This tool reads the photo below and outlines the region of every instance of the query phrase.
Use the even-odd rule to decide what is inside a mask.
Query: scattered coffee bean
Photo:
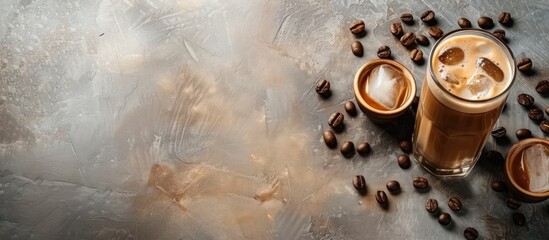
[[[548,105],[545,109],[545,113],[549,116],[549,107]]]
[[[498,18],[498,22],[502,24],[503,25],[508,26],[510,25],[512,21],[511,14],[508,12],[501,12]]]
[[[400,186],[399,182],[395,180],[390,180],[392,181],[387,182],[386,187],[390,193],[396,193],[400,192]]]
[[[377,56],[381,59],[389,59],[391,56],[391,50],[388,46],[382,45],[384,46],[379,47],[377,52]]]
[[[485,29],[489,29],[494,27],[494,24],[492,19],[488,17],[484,16],[483,16],[479,18],[477,22],[480,28]]]
[[[360,41],[354,41],[352,44],[351,49],[352,47],[352,52],[355,56],[360,57],[362,57],[364,52],[363,47]]]
[[[519,213],[513,213],[512,217],[514,222],[517,226],[524,226],[526,223],[526,219],[524,215],[525,214]]]
[[[435,39],[437,39],[441,37],[442,37],[443,33],[443,32],[439,27],[435,26],[431,27],[430,27],[428,31],[429,35]]]
[[[534,107],[528,111],[528,117],[532,120],[538,122],[536,121],[541,121],[543,119],[544,115],[543,111],[541,109]]]
[[[438,210],[438,201],[435,199],[428,199],[426,202],[425,207],[428,212],[432,213],[436,213]]]
[[[471,227],[467,227],[464,231],[464,237],[468,240],[476,240],[478,237],[478,232],[475,228]]]
[[[459,18],[458,20],[458,24],[460,27],[461,28],[471,28],[472,26],[470,21],[466,18]]]
[[[526,58],[522,58],[522,59],[518,61],[517,66],[518,70],[522,72],[526,72],[532,69],[533,64],[531,60],[532,59]]]
[[[430,24],[434,23],[435,15],[435,13],[433,11],[429,10],[424,12],[423,12],[421,16],[421,20],[426,23]]]
[[[506,183],[504,181],[496,180],[492,182],[491,187],[493,191],[498,192],[502,192],[506,190]]]
[[[506,203],[509,208],[513,209],[517,209],[521,206],[521,202],[515,198],[511,197],[510,197],[506,199]]]
[[[353,185],[357,191],[363,193],[367,190],[365,178],[361,175],[356,175],[353,179],[352,181]]]
[[[329,148],[333,148],[337,147],[337,139],[335,135],[332,131],[328,130],[325,130],[323,134],[323,138],[325,143]]]
[[[504,127],[500,126],[495,128],[494,128],[491,133],[491,136],[495,138],[501,138],[505,137],[506,133],[506,129]]]
[[[419,96],[415,96],[413,100],[411,105],[413,110],[415,111],[413,112],[417,112],[419,104]]]
[[[549,121],[547,120],[543,120],[542,122],[541,120],[540,126],[539,124],[541,130],[545,133],[548,134],[549,134]]]
[[[411,162],[409,156],[406,154],[401,154],[397,159],[398,164],[402,169],[406,169],[410,168],[411,164]]]
[[[369,143],[365,142],[361,143],[357,146],[357,152],[362,156],[364,156],[370,153],[371,149]]]
[[[541,80],[536,86],[535,88],[538,93],[543,94],[549,93],[549,80]]]
[[[521,128],[516,131],[516,136],[518,140],[522,140],[527,138],[531,138],[532,137],[532,133],[529,129]]]
[[[344,122],[344,115],[339,112],[335,112],[329,117],[328,122],[329,126],[333,128],[334,129],[338,130],[343,126]]]
[[[415,34],[412,32],[406,32],[400,39],[400,41],[403,46],[408,47],[412,46],[415,41]]]
[[[423,177],[419,176],[420,177],[415,177],[417,178],[413,180],[413,186],[417,189],[425,189],[429,186],[428,184],[428,180]]]
[[[351,23],[350,30],[353,34],[358,34],[362,33],[365,29],[365,25],[363,21],[359,19],[357,19]]]
[[[399,142],[399,146],[401,150],[405,153],[411,153],[413,149],[412,144],[410,140],[403,140]]]
[[[495,150],[491,150],[487,152],[486,156],[487,160],[494,164],[500,164],[504,162],[504,158],[502,154],[499,152]]]
[[[449,208],[453,211],[458,211],[462,209],[462,204],[460,200],[456,197],[450,197],[448,203]]]
[[[502,41],[505,41],[506,32],[502,29],[496,29],[495,31],[494,29],[493,35],[497,38]]]
[[[426,46],[430,45],[429,44],[429,41],[427,37],[425,35],[421,34],[417,34],[416,37],[416,42],[421,45]]]
[[[402,15],[401,13],[400,19],[405,23],[411,25],[414,23],[413,15],[410,13],[403,13]]]
[[[388,204],[388,199],[386,193],[383,191],[380,190],[376,192],[375,198],[379,205],[383,208],[387,208]]]
[[[531,95],[523,93],[518,95],[517,100],[519,104],[525,107],[529,107],[533,105],[535,100],[534,99]]]
[[[344,106],[345,111],[351,116],[355,116],[357,115],[357,111],[355,105],[352,101],[347,101]]]
[[[347,158],[351,157],[354,155],[355,149],[353,142],[347,141],[345,142],[344,142],[340,148],[340,151],[343,156]]]
[[[400,38],[403,34],[403,28],[401,24],[402,23],[396,22],[390,26],[390,30],[393,36]]]
[[[447,213],[441,213],[438,217],[438,222],[442,225],[446,225],[450,224],[451,220],[451,216]]]
[[[410,53],[410,57],[413,62],[418,63],[422,61],[423,59],[423,52],[419,49],[413,49]]]
[[[330,88],[330,82],[324,79],[319,81],[318,81],[315,89],[317,93],[323,97],[327,97],[330,96],[331,93]]]

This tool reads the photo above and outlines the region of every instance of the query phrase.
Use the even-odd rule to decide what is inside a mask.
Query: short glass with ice
[[[462,29],[448,33],[435,44],[430,54],[427,72],[423,82],[416,118],[413,139],[414,150],[413,154],[417,162],[435,176],[467,176],[476,163],[489,136],[505,104],[509,91],[515,79],[515,64],[512,52],[505,44],[488,32],[475,29]]]

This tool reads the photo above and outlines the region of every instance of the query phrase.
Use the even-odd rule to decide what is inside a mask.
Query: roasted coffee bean
[[[478,232],[475,228],[471,227],[467,227],[464,231],[464,237],[468,240],[476,240],[478,237]]]
[[[411,162],[409,156],[406,154],[401,154],[397,159],[398,164],[402,169],[406,169],[410,168],[411,164]]]
[[[505,137],[506,133],[506,129],[504,127],[500,126],[495,128],[494,128],[491,133],[491,136],[495,138],[501,138]]]
[[[443,32],[439,27],[435,26],[431,27],[430,27],[428,31],[429,35],[435,39],[437,39],[441,37],[442,37],[443,33]]]
[[[377,52],[377,56],[381,59],[389,59],[391,56],[391,50],[388,46],[382,45],[384,46],[379,47]]]
[[[403,140],[399,142],[399,146],[401,150],[405,153],[411,153],[413,149],[412,146],[412,144],[410,140]]]
[[[415,41],[415,34],[412,32],[406,32],[400,39],[400,41],[403,46],[408,47],[412,46]]]
[[[428,184],[428,180],[423,177],[419,176],[420,177],[415,177],[417,178],[413,180],[413,186],[417,189],[425,189],[429,186]]]
[[[493,191],[497,192],[501,192],[506,191],[506,183],[504,181],[496,180],[492,182],[491,187]]]
[[[319,81],[318,81],[315,89],[318,94],[324,97],[326,97],[330,96],[331,93],[330,88],[330,82],[324,79]]]
[[[433,11],[429,10],[424,12],[423,12],[421,16],[421,20],[426,23],[428,23],[430,24],[434,22],[435,17],[435,13]]]
[[[355,189],[362,193],[366,191],[367,187],[366,188],[366,183],[365,178],[361,175],[357,175],[353,178],[352,182]]]
[[[536,85],[535,89],[538,93],[543,94],[549,93],[549,81],[547,80],[542,80]]]
[[[501,12],[498,18],[498,22],[502,24],[503,25],[507,26],[511,24],[512,20],[511,15],[509,12]]]
[[[532,96],[528,94],[522,93],[517,96],[517,100],[519,104],[525,107],[529,107],[533,105],[535,101],[533,97]]]
[[[359,19],[357,19],[351,23],[350,30],[353,34],[358,34],[362,33],[365,29],[365,25],[363,21]]]
[[[451,223],[451,215],[450,215],[447,213],[441,213],[438,217],[438,222],[442,225],[447,225]]]
[[[539,127],[540,125],[540,128],[544,133],[549,134],[549,122],[548,120],[544,120],[540,123]]]
[[[355,116],[357,115],[357,111],[355,105],[352,101],[347,101],[344,106],[345,111],[351,116]]]
[[[404,33],[403,28],[400,22],[395,22],[390,26],[390,30],[393,36],[400,38],[403,34]]]
[[[531,60],[532,59],[527,58],[523,58],[517,62],[517,66],[518,70],[522,72],[526,72],[532,69],[533,64]]]
[[[494,27],[494,24],[492,19],[488,17],[484,16],[483,16],[479,18],[477,22],[480,28],[485,29],[489,29]]]
[[[513,209],[517,209],[521,206],[521,202],[515,198],[511,197],[510,197],[506,199],[506,204],[509,208]]]
[[[323,138],[325,143],[329,148],[333,148],[337,147],[337,139],[335,135],[332,131],[328,130],[325,130],[323,134]]]
[[[513,213],[512,217],[514,222],[517,226],[524,226],[526,223],[526,219],[524,215],[525,214],[519,213]]]
[[[493,34],[494,36],[502,41],[505,41],[506,32],[502,29],[498,29],[494,30]]]
[[[531,138],[532,137],[532,133],[529,129],[521,128],[516,131],[516,136],[518,140],[522,140],[527,138]]]
[[[448,203],[449,208],[453,211],[458,211],[462,209],[462,204],[460,200],[456,197],[450,197]]]
[[[362,57],[364,52],[363,47],[360,41],[354,41],[352,44],[351,48],[354,55],[358,57]]]
[[[427,37],[426,36],[421,34],[417,34],[416,37],[416,43],[418,43],[420,45],[427,46],[429,45],[429,41]]]
[[[470,21],[466,18],[459,18],[458,20],[458,24],[460,27],[461,28],[471,28],[472,26]]]
[[[545,113],[549,116],[549,107],[548,105],[545,109]]]
[[[419,104],[419,96],[415,96],[413,100],[411,105],[413,110],[416,112],[417,112]]]
[[[400,186],[399,182],[395,180],[390,180],[392,181],[387,182],[386,187],[390,193],[396,193],[400,192]]]
[[[504,158],[502,154],[500,152],[493,150],[491,150],[487,152],[486,156],[487,160],[494,164],[500,164],[504,162]]]
[[[380,190],[376,192],[375,198],[379,205],[383,208],[387,208],[388,204],[389,204],[387,196],[385,192]]]
[[[419,49],[413,49],[410,53],[410,57],[412,61],[418,63],[422,61],[423,59],[423,52]]]
[[[369,143],[365,142],[361,143],[357,146],[357,152],[362,156],[364,156],[370,153],[371,149]]]
[[[428,212],[432,213],[436,213],[438,210],[438,201],[435,199],[428,199],[425,204],[425,208]]]
[[[345,157],[348,158],[353,156],[355,151],[355,148],[353,143],[349,141],[346,141],[341,145],[340,150],[341,154]]]
[[[400,19],[405,23],[410,25],[414,23],[413,15],[410,13],[403,13],[402,15],[401,13]]]
[[[537,122],[538,121],[542,120],[544,116],[544,114],[542,110],[538,108],[534,107],[528,111],[528,117],[532,120]]]
[[[344,115],[339,112],[335,112],[329,117],[328,122],[329,126],[335,129],[338,129],[342,127],[344,123]]]

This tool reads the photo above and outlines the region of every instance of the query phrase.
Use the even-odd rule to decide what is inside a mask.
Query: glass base
[[[459,178],[466,177],[472,170],[477,161],[480,156],[480,154],[470,165],[466,166],[461,166],[458,168],[449,169],[436,167],[429,163],[431,160],[426,157],[416,148],[414,147],[413,156],[417,163],[423,167],[427,171],[431,174],[438,177],[445,178]]]

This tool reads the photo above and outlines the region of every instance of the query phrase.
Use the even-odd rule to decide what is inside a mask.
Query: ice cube
[[[438,57],[439,61],[447,65],[454,65],[458,64],[462,62],[464,58],[464,52],[461,48],[455,47],[453,47],[446,50],[441,54]]]
[[[535,192],[542,192],[549,191],[549,149],[547,146],[540,144],[536,144],[532,146],[527,148],[522,154],[522,160],[529,174],[529,187],[530,191]]]
[[[493,79],[498,82],[500,82],[504,80],[504,73],[495,63],[488,59],[483,57],[481,57],[477,59],[477,67],[482,69]]]
[[[473,98],[479,99],[485,96],[489,93],[491,89],[493,84],[491,79],[487,76],[482,73],[478,70],[467,80],[467,88],[470,92]]]
[[[368,78],[366,87],[366,91],[371,98],[384,107],[391,110],[397,108],[400,104],[406,91],[405,86],[405,77],[401,71],[390,65],[382,64],[372,70]]]
[[[441,78],[445,81],[453,85],[459,85],[460,83],[459,79],[458,77],[451,74],[449,74],[446,72],[441,72]]]

